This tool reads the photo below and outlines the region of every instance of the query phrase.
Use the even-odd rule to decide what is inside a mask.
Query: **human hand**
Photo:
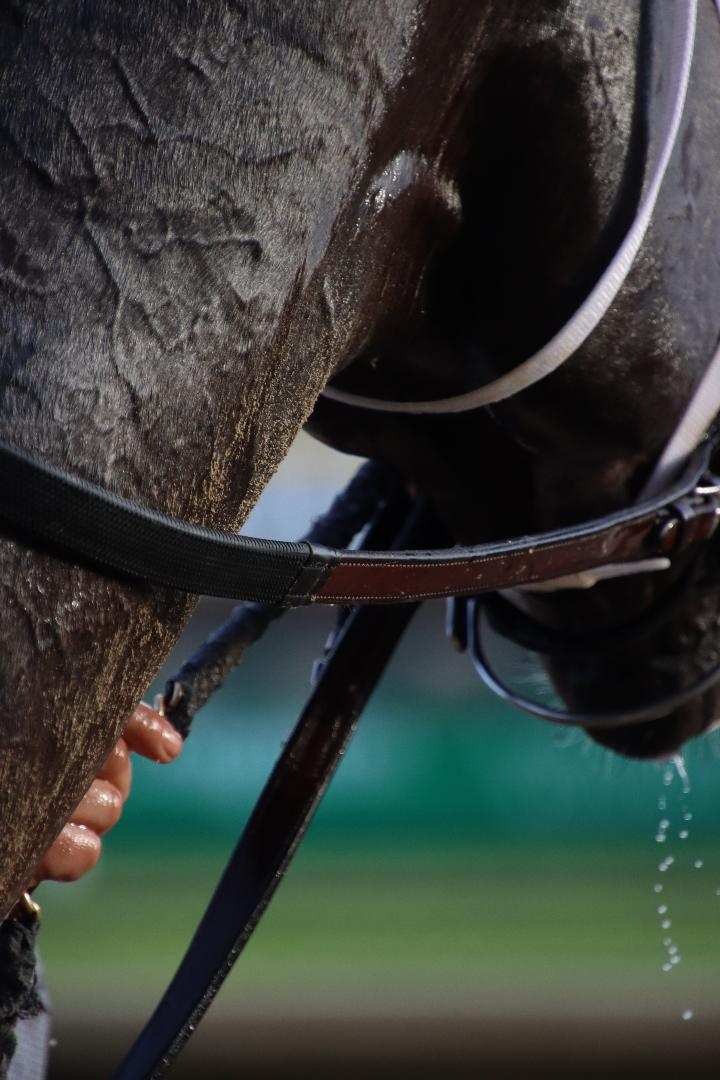
[[[132,768],[130,754],[134,752],[156,762],[165,764],[175,760],[182,750],[183,740],[170,722],[157,711],[141,702],[132,713],[123,733],[87,792],[56,839],[36,867],[30,888],[45,880],[68,882],[78,880],[97,864],[102,850],[101,836],[118,823],[131,787]]]

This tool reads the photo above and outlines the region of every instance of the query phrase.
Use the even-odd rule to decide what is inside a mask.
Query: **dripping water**
[[[666,845],[672,834],[674,816],[676,825],[675,836],[683,843],[688,840],[690,832],[689,826],[693,816],[689,806],[691,787],[684,759],[677,754],[663,769],[662,783],[667,792],[659,797],[657,806],[660,816],[655,835],[655,843]],[[658,918],[663,950],[660,972],[669,976],[682,962],[682,954],[673,934],[669,933],[672,929],[672,915],[667,885],[673,879],[666,877],[653,883],[653,891],[656,901],[656,914]],[[659,862],[657,868],[659,874],[669,875],[676,864],[676,855],[669,851]],[[669,795],[676,778],[681,785],[677,808],[669,809]],[[694,1018],[694,1009],[686,1008],[681,1014],[682,1021],[688,1021]],[[693,864],[694,868],[700,870],[704,863],[698,857]]]

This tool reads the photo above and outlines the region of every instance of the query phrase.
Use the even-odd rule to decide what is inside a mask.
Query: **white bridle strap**
[[[709,365],[698,383],[679,423],[655,466],[650,478],[642,490],[642,497],[653,497],[672,479],[689,455],[698,446],[717,416],[720,406],[720,340]],[[716,0],[716,6],[720,17],[720,0]]]
[[[698,446],[713,423],[720,409],[720,341],[711,361],[696,387],[680,421],[654,468],[649,479],[641,491],[640,498],[653,498],[669,485],[689,456]],[[606,579],[669,568],[671,561],[659,559],[600,567],[582,574],[572,575],[529,587],[526,591],[544,591],[549,592],[565,589],[589,588]],[[518,590],[508,590],[509,598],[518,604]],[[720,16],[720,0],[715,1]]]
[[[720,347],[719,345],[712,359],[695,390],[681,420],[665,448],[642,492],[642,497],[653,497],[671,481],[692,451],[698,446],[712,424],[720,409]]]
[[[505,375],[475,390],[460,395],[432,401],[410,402],[387,401],[358,395],[329,386],[324,391],[324,396],[332,400],[375,411],[417,414],[444,414],[468,411],[507,399],[530,387],[557,369],[579,349],[604,317],[623,285],[633,265],[650,223],[662,183],[675,147],[684,111],[695,40],[697,16],[697,0],[672,0],[672,43],[667,72],[669,84],[658,159],[640,203],[636,217],[622,244],[589,296],[565,326],[541,349]]]

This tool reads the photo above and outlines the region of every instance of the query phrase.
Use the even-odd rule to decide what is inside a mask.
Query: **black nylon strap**
[[[283,604],[300,576],[308,589],[322,581],[333,561],[332,556],[321,562],[308,542],[290,543],[218,532],[175,519],[121,498],[92,483],[41,462],[7,443],[0,442],[0,517],[22,530],[113,570],[190,593]]]
[[[417,605],[399,605],[389,609],[359,608],[348,618],[331,660],[326,665],[324,677],[309,701],[268,782],[234,852],[178,970],[149,1023],[114,1076],[114,1080],[143,1080],[162,1076],[192,1034],[255,929],[291,861],[354,730],[358,718]]]

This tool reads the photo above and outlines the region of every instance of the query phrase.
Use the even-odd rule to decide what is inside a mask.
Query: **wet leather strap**
[[[496,543],[445,550],[365,552],[335,550],[306,542],[288,543],[214,531],[156,512],[46,463],[6,443],[0,442],[0,519],[34,547],[41,540],[62,554],[84,557],[93,567],[186,592],[288,606],[310,604],[413,602],[433,597],[466,596],[544,581],[610,563],[667,556],[689,544],[708,538],[717,526],[718,494],[704,495],[695,490],[708,465],[712,444],[708,440],[695,454],[679,480],[663,493],[619,512],[567,528]]]
[[[343,622],[322,665],[320,677],[254,809],[184,957],[155,1012],[114,1075],[114,1080],[151,1080],[163,1076],[200,1021],[256,927],[288,867],[352,735],[361,714],[417,606],[407,604],[387,610],[366,607],[355,609]],[[402,498],[384,506],[364,542],[389,544],[408,514],[408,506]],[[427,541],[427,530],[435,527],[421,510],[415,510],[408,524],[418,542]]]
[[[360,608],[347,620],[334,653],[325,666],[325,675],[308,703],[259,800],[177,972],[147,1026],[116,1073],[113,1080],[143,1080],[162,1076],[193,1032],[248,941],[288,867],[353,732],[361,712],[416,607],[405,604],[386,611],[376,608]]]
[[[687,507],[684,517],[679,506],[676,516],[663,510],[651,509],[630,520],[626,514],[571,529],[474,548],[457,548],[442,552],[407,552],[391,557],[383,553],[363,553],[338,559],[313,600],[325,603],[381,603],[415,601],[438,597],[463,597],[539,583],[616,562],[627,563],[675,553],[681,548],[708,538],[715,530],[718,520],[716,505],[708,502]]]

